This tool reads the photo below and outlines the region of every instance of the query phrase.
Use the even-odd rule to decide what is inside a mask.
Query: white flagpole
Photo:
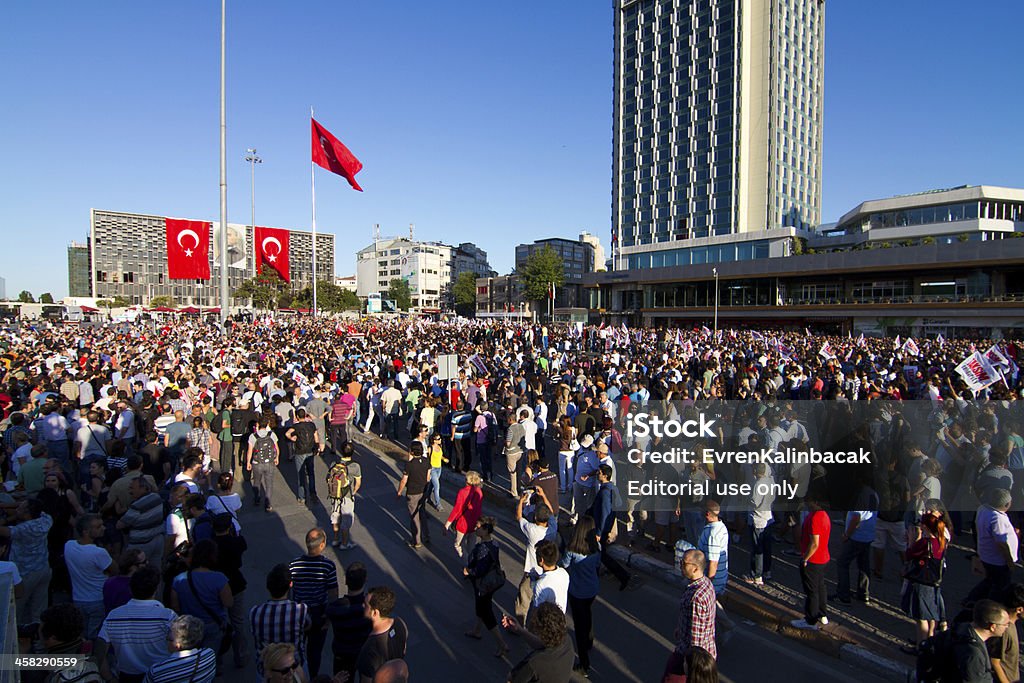
[[[225,81],[226,35],[226,0],[222,0],[221,7],[221,67],[220,78],[221,82],[220,105],[220,226],[221,230],[220,241],[221,252],[220,277],[220,300],[221,307],[220,318],[223,334],[227,333],[226,323],[229,309],[229,287],[227,219],[226,182],[226,114],[225,97],[226,85]]]
[[[311,183],[312,205],[312,257],[313,261],[312,278],[312,314],[315,318],[317,314],[317,284],[316,261],[316,215],[315,192],[315,165],[311,158]],[[311,123],[314,115],[313,108],[311,105]]]

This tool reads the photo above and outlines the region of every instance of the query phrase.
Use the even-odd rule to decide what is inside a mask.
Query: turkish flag
[[[207,222],[166,218],[166,246],[168,265],[168,278],[173,279],[191,279],[210,280],[210,236],[211,224]]]
[[[257,273],[262,273],[265,265],[276,271],[285,282],[290,282],[289,255],[289,232],[284,229],[261,227],[257,226],[254,231],[255,248]]]
[[[322,167],[345,178],[354,190],[363,191],[356,181],[355,176],[363,167],[362,163],[350,152],[348,148],[312,118],[312,161]]]

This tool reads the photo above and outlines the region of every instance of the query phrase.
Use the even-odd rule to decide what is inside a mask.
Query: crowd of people
[[[406,680],[406,630],[391,587],[369,587],[366,566],[354,560],[340,571],[324,550],[351,551],[362,470],[352,455],[354,430],[403,443],[407,454],[396,493],[406,501],[414,553],[432,541],[429,506],[449,514],[443,528],[473,590],[475,623],[466,638],[493,638],[496,657],[508,656],[507,634],[519,635],[533,650],[508,673],[511,681],[563,681],[590,673],[595,630],[592,607],[605,572],[625,591],[638,583],[608,550],[615,543],[670,557],[688,584],[680,599],[674,650],[666,653],[664,680],[717,681],[716,614],[730,583],[729,545],[748,544],[752,562],[742,579],[755,589],[772,581],[773,547],[783,543],[798,565],[806,600],[798,628],[813,630],[828,625],[829,604],[868,601],[893,552],[902,563],[903,609],[916,625],[904,648],[932,666],[981,668],[1017,681],[1016,621],[1024,588],[1013,582],[1024,493],[1024,452],[1015,343],[973,339],[900,340],[813,335],[810,331],[666,329],[466,321],[259,319],[227,329],[188,321],[15,328],[0,332],[0,389],[5,525],[0,528],[26,648],[45,653],[90,652],[96,680],[207,682],[224,669],[228,652],[239,667],[254,657],[260,680]],[[313,506],[326,495],[331,528],[309,530],[305,555],[274,567],[265,578],[269,602],[247,605],[242,500],[271,514],[287,493],[273,488],[279,468],[294,469],[298,504]],[[695,459],[683,464],[634,461],[627,453],[676,449],[696,452],[870,450],[869,464],[820,464],[800,458],[778,464]],[[942,591],[945,552],[952,539],[972,536],[982,580],[948,617]],[[495,536],[498,520],[484,511],[485,487],[511,498],[527,551],[522,573],[507,574]],[[635,436],[628,423],[639,412],[681,422],[700,414],[715,416],[714,436]],[[966,356],[991,348],[1002,362],[1000,382],[973,391],[955,369]],[[825,574],[830,562],[831,513],[843,513],[836,594],[827,595]],[[675,493],[633,494],[624,483],[649,480],[688,485]],[[494,595],[508,581],[518,586],[513,614],[496,613]],[[447,512],[441,473],[447,468],[465,477]],[[752,495],[719,495],[709,483],[750,484]],[[437,359],[450,353],[459,356],[455,376],[441,376]],[[332,629],[332,671],[320,671],[328,629]],[[327,481],[316,481],[314,462],[326,459]],[[770,492],[785,482],[794,494],[785,499]]]

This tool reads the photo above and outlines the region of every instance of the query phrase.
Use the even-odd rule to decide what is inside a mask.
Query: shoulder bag
[[[222,639],[217,651],[218,655],[225,655],[231,647],[234,633],[230,620],[222,621],[220,617],[202,601],[195,587],[192,576],[192,570],[187,570],[186,575],[188,584],[191,591],[202,608],[218,625],[222,632]]]

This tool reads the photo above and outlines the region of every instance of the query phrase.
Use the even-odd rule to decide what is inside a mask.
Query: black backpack
[[[935,634],[920,644],[916,664],[916,682],[921,683],[941,683],[944,679],[945,675],[952,663],[952,650],[954,633],[952,629]]]
[[[493,445],[497,443],[498,437],[498,424],[494,415],[489,411],[484,414],[485,416],[487,427],[487,443]]]

